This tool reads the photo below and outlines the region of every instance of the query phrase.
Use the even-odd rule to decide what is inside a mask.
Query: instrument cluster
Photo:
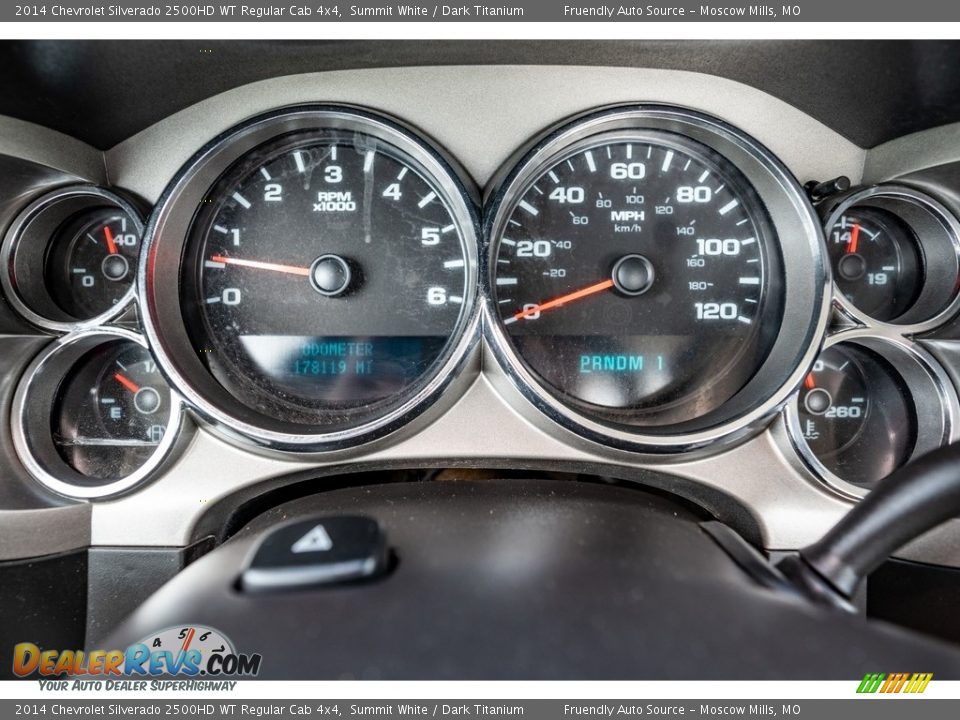
[[[166,187],[145,228],[136,205],[111,191],[83,185],[58,189],[31,202],[10,226],[1,246],[3,293],[23,319],[57,337],[26,370],[15,396],[12,422],[16,452],[33,477],[63,496],[87,498],[113,496],[161,474],[185,436],[184,411],[232,442],[299,457],[346,451],[382,439],[422,417],[448,392],[481,341],[533,412],[602,450],[666,458],[727,448],[761,431],[783,410],[791,452],[834,492],[856,499],[889,471],[954,437],[958,399],[946,372],[915,337],[943,326],[957,316],[960,226],[948,207],[914,187],[893,184],[857,188],[812,201],[784,165],[754,138],[716,118],[680,107],[650,104],[601,108],[543,130],[505,164],[481,199],[458,162],[412,127],[378,112],[349,106],[312,105],[286,108],[248,119],[203,147]]]

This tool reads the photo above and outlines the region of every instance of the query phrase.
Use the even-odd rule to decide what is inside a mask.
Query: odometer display
[[[463,238],[462,217],[458,216],[441,187],[414,158],[381,139],[361,132],[326,128],[287,134],[263,145],[234,162],[211,189],[191,228],[181,298],[194,350],[216,380],[235,398],[254,411],[283,422],[317,426],[352,426],[384,412],[428,377],[454,335],[471,291],[467,285],[470,261]]]
[[[568,406],[608,423],[652,429],[676,426],[708,415],[737,393],[753,377],[773,346],[783,312],[781,259],[773,227],[762,201],[738,168],[714,150],[678,134],[653,131],[617,132],[580,141],[535,169],[507,207],[492,262],[495,308],[516,353],[546,388]]]

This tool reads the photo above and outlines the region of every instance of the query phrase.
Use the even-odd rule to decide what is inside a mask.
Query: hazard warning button
[[[240,585],[247,593],[309,587],[339,583],[372,577],[383,572],[387,565],[387,547],[384,534],[378,522],[369,517],[359,516],[329,516],[300,520],[280,526],[269,532],[260,542],[248,567],[241,576]]]

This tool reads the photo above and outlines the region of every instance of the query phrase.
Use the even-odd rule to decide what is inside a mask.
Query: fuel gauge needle
[[[310,276],[310,269],[306,267],[295,266],[259,261],[242,259],[219,255],[214,255],[209,258],[211,262],[255,269],[271,271],[296,275],[301,276]]]
[[[614,286],[612,278],[603,281],[544,302],[529,307],[516,313],[511,317],[504,320],[504,324],[509,324],[518,320],[533,316],[548,310],[557,308],[577,300],[585,298],[604,291]]]
[[[125,388],[132,393],[136,394],[141,388],[136,383],[117,371],[113,377],[118,382]]]

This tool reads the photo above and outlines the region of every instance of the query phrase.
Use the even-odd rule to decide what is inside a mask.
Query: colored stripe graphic
[[[863,678],[857,689],[856,693],[867,694],[877,693],[886,694],[904,693],[915,694],[923,693],[932,678],[932,673],[894,673],[890,674],[880,673],[867,673]]]
[[[857,693],[875,693],[886,676],[882,673],[867,673],[864,677],[860,685],[857,690]]]

